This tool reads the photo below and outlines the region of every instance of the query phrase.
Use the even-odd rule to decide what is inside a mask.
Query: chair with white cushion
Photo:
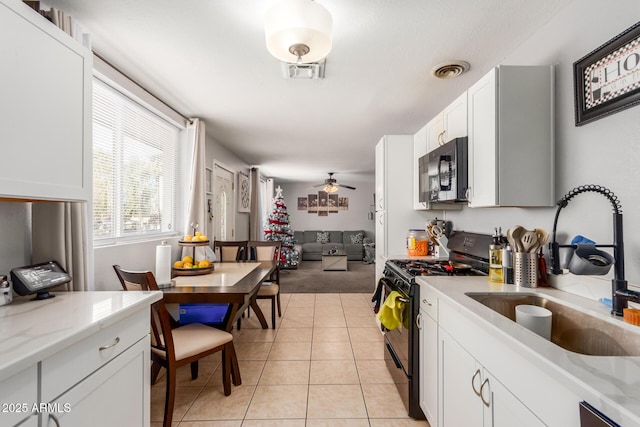
[[[192,379],[196,379],[198,375],[198,360],[219,351],[222,353],[222,371],[224,394],[227,396],[231,394],[231,376],[235,386],[242,384],[232,335],[228,332],[198,323],[183,325],[176,327],[172,325],[171,317],[163,301],[162,299],[152,305],[151,322],[151,357],[153,361],[167,370],[165,407],[163,427],[171,427],[175,399],[176,385],[176,372],[179,367],[190,364]],[[137,272],[124,270],[117,265],[113,267],[124,289],[132,290],[132,285],[137,285],[143,290],[159,290],[156,281],[152,272],[148,271]]]
[[[276,329],[276,316],[275,311],[277,302],[278,317],[282,316],[281,312],[280,289],[279,283],[280,279],[280,269],[279,269],[281,249],[281,241],[249,241],[247,245],[247,253],[249,261],[276,261],[276,266],[268,281],[262,285],[258,291],[256,299],[271,299],[272,321],[272,328]]]

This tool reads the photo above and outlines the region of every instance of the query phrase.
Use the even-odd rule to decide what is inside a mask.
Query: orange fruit
[[[193,264],[190,262],[186,262],[183,264],[183,268],[193,268]]]
[[[183,257],[182,262],[185,263],[193,264],[193,260],[192,256],[186,255],[188,256]]]
[[[176,261],[173,266],[175,268],[183,268],[183,262],[181,261]]]

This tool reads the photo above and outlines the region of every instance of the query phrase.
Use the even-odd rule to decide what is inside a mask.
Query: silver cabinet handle
[[[480,390],[479,397],[481,398],[482,402],[486,407],[490,407],[490,401],[486,401],[484,398],[484,391],[485,385],[488,387],[490,387],[489,382],[489,378],[486,378],[482,384]]]
[[[480,396],[481,388],[479,392],[475,386],[475,381],[477,376],[481,374],[480,369],[477,369],[472,377],[471,383],[473,391],[478,396]]]
[[[422,316],[420,312],[416,317],[416,326],[419,328],[417,329],[422,329],[421,320]]]
[[[432,305],[427,299],[423,299],[422,302],[429,306],[433,306]]]
[[[116,337],[113,343],[111,344],[99,347],[99,351],[103,351],[113,347],[117,345],[120,341],[120,337]]]
[[[438,134],[437,138],[439,145],[444,145],[446,141],[445,140],[444,135],[445,137],[446,130],[444,130]]]

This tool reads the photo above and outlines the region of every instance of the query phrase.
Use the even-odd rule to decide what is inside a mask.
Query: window
[[[93,92],[93,234],[95,242],[115,241],[122,238],[148,236],[175,231],[176,203],[176,186],[180,129],[100,80],[94,77]]]

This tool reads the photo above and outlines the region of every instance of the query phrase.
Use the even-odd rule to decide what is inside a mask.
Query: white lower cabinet
[[[420,309],[418,320],[420,351],[419,367],[420,377],[420,406],[426,418],[432,427],[438,426],[438,383],[439,379],[438,362],[438,335],[437,312],[437,297],[428,287],[420,286]]]
[[[48,427],[86,426],[89,419],[92,427],[131,426],[145,426],[149,424],[148,404],[143,406],[143,402],[149,402],[149,388],[145,386],[149,381],[149,339],[148,335],[141,340],[53,401],[48,404],[47,412],[43,413],[43,426]]]
[[[513,427],[544,426],[545,424],[541,421],[468,352],[445,331],[440,328],[439,336],[442,376],[442,406],[441,427],[472,426]]]

